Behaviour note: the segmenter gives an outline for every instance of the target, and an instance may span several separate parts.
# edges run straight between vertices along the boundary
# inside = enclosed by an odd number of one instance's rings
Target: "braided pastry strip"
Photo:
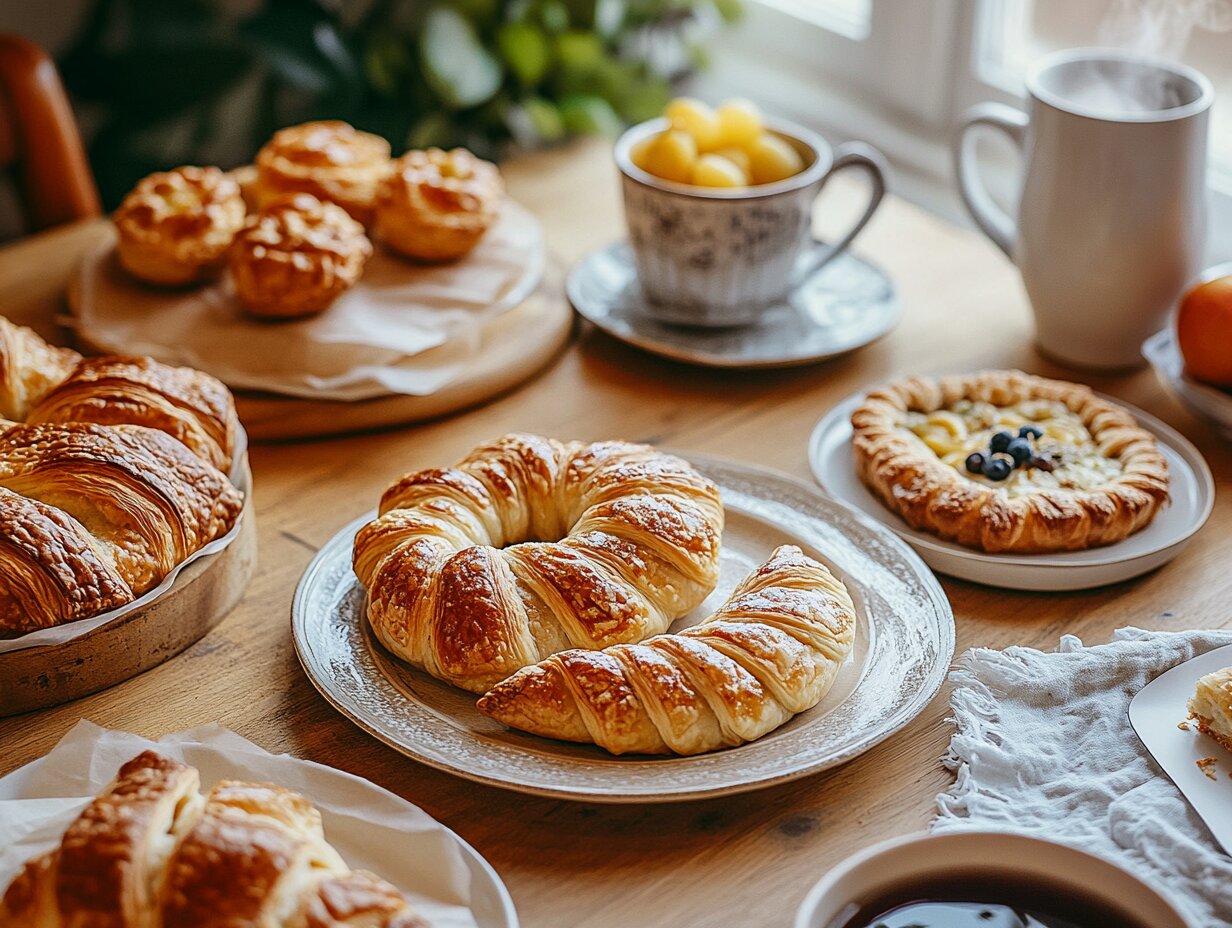
[[[383,496],[379,518],[359,531],[354,548],[354,568],[368,592],[368,621],[382,643],[397,656],[454,685],[480,693],[522,667],[568,647],[601,648],[613,643],[636,641],[665,630],[675,618],[698,605],[716,585],[723,512],[717,488],[685,462],[645,446],[621,442],[563,443],[537,436],[513,434],[478,448],[453,468],[419,471],[396,481]]]
[[[304,797],[273,785],[221,781],[203,797],[197,769],[146,750],[122,766],[115,779],[67,829],[58,848],[27,863],[0,900],[0,923],[9,928],[68,928],[75,925],[120,928],[223,928],[230,925],[272,928],[429,928],[397,889],[369,872],[351,870],[324,837],[319,813]]]
[[[795,546],[783,546],[738,585],[726,602],[706,621],[676,634],[659,635],[638,644],[617,645],[601,651],[565,650],[500,682],[478,702],[479,710],[507,725],[546,737],[596,744],[615,754],[632,753],[693,755],[756,740],[783,724],[794,715],[816,706],[830,689],[854,642],[855,608],[843,583]]]
[[[852,415],[854,455],[861,480],[912,526],[984,551],[1023,553],[1090,548],[1120,541],[1148,524],[1168,498],[1169,481],[1166,461],[1153,435],[1141,428],[1126,410],[1100,398],[1085,386],[1032,376],[1019,371],[989,371],[966,376],[917,377],[874,389]],[[1104,455],[1119,458],[1122,472],[1095,489],[1044,489],[1017,497],[968,479],[921,447],[901,424],[908,410],[927,413],[950,407],[963,398],[1004,407],[1032,398],[1060,402],[1080,419]]]

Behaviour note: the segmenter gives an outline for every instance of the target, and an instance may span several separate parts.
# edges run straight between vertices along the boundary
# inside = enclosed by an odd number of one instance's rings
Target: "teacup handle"
[[[975,105],[965,112],[953,141],[953,157],[961,197],[977,226],[1012,260],[1017,231],[1016,222],[993,201],[977,172],[974,127],[985,126],[998,129],[1007,134],[1020,150],[1024,150],[1029,121],[1027,115],[1019,110],[1002,104],[989,102]]]
[[[818,196],[835,173],[848,168],[858,168],[868,173],[871,184],[869,201],[863,213],[846,233],[828,249],[814,251],[809,259],[798,267],[794,278],[797,282],[811,275],[844,251],[864,228],[877,210],[887,190],[887,178],[890,172],[889,166],[883,155],[875,147],[859,141],[850,141],[837,145],[834,149],[834,157],[830,169],[822,179]]]

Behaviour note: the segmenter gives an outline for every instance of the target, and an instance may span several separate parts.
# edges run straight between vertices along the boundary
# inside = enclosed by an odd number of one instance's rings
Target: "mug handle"
[[[887,178],[890,172],[886,159],[876,148],[863,142],[851,141],[837,145],[834,149],[834,157],[830,169],[822,179],[818,192],[819,197],[827,182],[838,172],[848,168],[859,168],[869,175],[871,186],[869,201],[863,213],[846,233],[828,249],[814,251],[810,259],[797,268],[794,278],[798,282],[810,276],[844,251],[864,228],[878,208],[887,191]]]
[[[959,190],[963,202],[978,227],[1012,260],[1017,231],[1015,221],[993,201],[977,172],[974,128],[984,126],[999,129],[1011,138],[1020,151],[1024,151],[1029,120],[1025,113],[1007,105],[989,102],[975,105],[965,112],[953,141],[953,155]]]

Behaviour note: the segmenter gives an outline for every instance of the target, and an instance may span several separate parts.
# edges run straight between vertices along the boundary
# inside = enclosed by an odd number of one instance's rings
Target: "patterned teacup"
[[[629,128],[615,144],[615,159],[621,172],[627,225],[648,313],[665,322],[702,327],[721,327],[754,323],[765,308],[787,298],[792,288],[846,248],[869,221],[885,194],[888,167],[880,153],[866,143],[848,142],[832,148],[820,136],[794,124],[769,120],[767,128],[796,148],[806,165],[800,173],[781,181],[738,189],[705,188],[660,179],[634,165],[630,153],[639,142],[666,129],[666,119],[657,119]],[[828,248],[806,249],[812,242],[811,230],[814,201],[828,179],[837,171],[854,166],[870,175],[871,193],[867,207],[849,231]]]

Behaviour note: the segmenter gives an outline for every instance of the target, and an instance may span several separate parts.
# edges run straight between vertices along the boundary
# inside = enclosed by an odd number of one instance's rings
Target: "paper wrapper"
[[[141,284],[117,266],[112,243],[84,260],[76,286],[75,316],[64,320],[94,348],[113,353],[147,355],[169,364],[190,366],[214,375],[230,387],[319,400],[356,401],[397,394],[429,396],[455,380],[480,348],[483,324],[521,304],[536,288],[544,272],[545,250],[541,225],[527,209],[507,199],[497,221],[470,254],[454,263],[421,266],[400,258],[378,245],[359,282],[319,316],[294,322],[265,322],[242,313],[225,274],[216,284],[188,290],[161,290]]]
[[[81,720],[49,754],[0,779],[0,887],[6,887],[28,859],[56,848],[64,830],[96,794],[112,780],[120,765],[148,748],[199,768],[204,790],[222,778],[274,783],[301,793],[321,811],[326,836],[351,868],[370,870],[400,888],[435,928],[479,928],[471,909],[472,869],[466,864],[462,840],[418,808],[361,778],[287,755],[272,755],[218,724],[167,735],[156,743],[127,733],[105,729]]]
[[[168,591],[185,568],[199,559],[221,552],[231,544],[239,534],[244,516],[240,515],[228,532],[197,550],[167,574],[159,584],[131,602],[112,610],[89,618],[36,630],[14,638],[0,638],[0,654],[36,647],[58,645],[75,639],[95,629],[144,607]],[[252,490],[244,476],[247,457],[247,433],[239,427],[233,454],[234,462],[230,476],[232,482],[247,498]]]

